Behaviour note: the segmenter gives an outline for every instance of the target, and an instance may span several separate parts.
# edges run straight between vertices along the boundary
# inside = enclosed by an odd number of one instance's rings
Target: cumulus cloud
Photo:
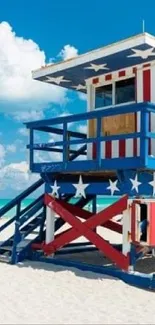
[[[24,128],[19,128],[18,131],[19,134],[25,137],[29,136],[28,135],[28,129],[27,129],[23,127]]]
[[[62,58],[63,60],[67,60],[71,58],[76,57],[78,55],[78,51],[75,47],[68,44],[69,45],[65,45],[64,47],[60,52],[58,56]]]
[[[18,163],[13,163],[6,165],[2,168],[0,170],[0,190],[4,190],[9,187],[15,191],[21,191],[27,188],[28,187],[40,177],[39,174],[33,174],[29,173],[29,167],[27,162],[26,161],[22,161]]]
[[[14,119],[20,122],[21,121],[26,121],[24,122],[29,121],[43,119],[45,117],[44,114],[43,110],[29,110],[25,111],[15,112],[11,115],[13,115]]]
[[[3,145],[1,143],[0,145],[0,168],[2,166],[5,161],[6,150],[5,149]]]
[[[36,111],[45,107],[52,103],[64,103],[66,94],[66,90],[60,87],[39,82],[32,79],[32,70],[38,69],[45,64],[45,53],[39,49],[39,47],[33,40],[29,39],[28,40],[17,36],[10,25],[6,22],[2,22],[0,25],[0,83],[0,99],[1,103],[0,108],[1,111],[5,111],[11,112],[19,110],[26,111],[29,109],[33,109],[36,113]]]
[[[16,151],[16,145],[14,144],[10,144],[6,146],[6,151],[8,152],[15,153]]]

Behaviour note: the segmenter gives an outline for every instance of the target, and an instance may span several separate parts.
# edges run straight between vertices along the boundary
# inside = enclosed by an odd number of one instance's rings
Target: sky
[[[36,69],[47,63],[52,63],[66,59],[109,44],[116,41],[138,34],[142,32],[142,20],[145,19],[145,31],[155,35],[155,22],[154,18],[155,6],[155,1],[131,0],[106,1],[102,0],[59,0],[55,1],[51,0],[7,0],[1,1],[0,16],[0,198],[12,198],[25,189],[40,176],[29,172],[28,155],[26,148],[28,141],[28,134],[23,122],[58,116],[86,111],[86,101],[85,97],[57,86],[53,86],[32,80],[31,71]],[[38,155],[38,161],[41,161],[42,157]]]

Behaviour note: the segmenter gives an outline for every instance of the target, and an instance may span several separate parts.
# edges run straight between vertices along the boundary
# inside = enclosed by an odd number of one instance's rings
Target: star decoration
[[[49,82],[53,82],[57,84],[58,85],[62,82],[70,82],[70,80],[68,80],[64,79],[64,76],[56,77],[51,77],[47,76],[47,79],[44,81],[51,83]]]
[[[115,191],[120,191],[118,187],[117,188],[117,184],[118,180],[117,180],[113,182],[110,180],[109,181],[110,185],[106,188],[109,189],[111,191],[111,195],[113,195]]]
[[[138,181],[138,177],[136,174],[135,179],[131,179],[130,177],[130,180],[132,184],[132,190],[134,190],[135,189],[138,194],[138,188],[141,183],[141,182]]]
[[[151,56],[155,56],[155,52],[153,52],[154,48],[150,48],[150,49],[143,50],[133,49],[132,50],[134,53],[126,57],[141,57],[142,59],[146,59]]]
[[[61,186],[57,186],[57,182],[56,179],[53,186],[50,187],[52,187],[52,191],[51,195],[57,197],[58,197],[58,191],[60,187]]]
[[[74,197],[76,198],[77,197],[81,196],[85,198],[86,198],[85,191],[86,187],[90,186],[88,185],[90,184],[83,184],[82,178],[80,174],[79,181],[79,183],[77,184],[73,184],[73,185],[76,189],[76,193]]]
[[[77,90],[85,90],[86,88],[86,86],[81,84],[80,84],[76,86],[72,86],[72,88],[75,88]]]
[[[97,64],[99,65],[91,63],[90,62],[90,66],[89,67],[85,67],[85,69],[95,70],[93,71],[98,72],[100,70],[109,70],[109,69],[107,66],[106,68],[107,64]]]
[[[153,188],[153,197],[155,194],[155,173],[153,173],[153,180],[150,182],[149,183]]]

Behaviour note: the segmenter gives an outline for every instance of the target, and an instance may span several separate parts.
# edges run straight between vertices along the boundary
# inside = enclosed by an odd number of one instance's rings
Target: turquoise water
[[[108,206],[117,200],[117,197],[100,197],[102,198],[98,198],[97,203],[97,209],[100,210],[107,206]],[[34,201],[34,199],[26,199],[22,202],[21,207],[22,209],[29,205],[30,203]],[[12,200],[9,199],[0,199],[0,209]],[[10,217],[16,214],[16,208],[14,208],[7,212],[6,217]],[[87,210],[91,209],[91,204],[89,203],[86,207]],[[74,199],[72,199],[72,204],[74,201]]]

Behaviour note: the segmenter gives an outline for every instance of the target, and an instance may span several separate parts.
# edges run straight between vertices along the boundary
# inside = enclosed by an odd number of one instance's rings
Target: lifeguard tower
[[[0,217],[13,206],[17,205],[17,213],[12,222],[15,222],[15,234],[0,246],[1,255],[9,257],[12,264],[27,258],[44,261],[57,264],[75,266],[83,270],[89,270],[116,276],[131,284],[145,288],[155,288],[154,270],[148,275],[133,271],[137,260],[147,254],[154,254],[155,240],[155,201],[154,197],[155,191],[155,78],[155,37],[145,33],[138,35],[56,64],[47,65],[32,73],[33,79],[87,94],[86,112],[75,115],[74,108],[72,115],[25,123],[30,132],[30,141],[28,147],[30,155],[30,171],[41,175],[41,179],[23,194],[14,200],[12,204],[0,210]],[[98,250],[111,261],[111,266],[92,265],[68,258],[58,259],[59,254],[66,254],[92,250]],[[24,212],[20,209],[21,200],[44,183],[46,191]],[[114,245],[98,233],[98,227],[103,227],[123,235],[121,245]],[[102,211],[97,212],[97,199],[99,195],[113,196],[116,200],[113,204]],[[26,242],[25,240],[36,228],[40,230],[36,236]],[[38,149],[42,154],[42,162],[38,162],[36,153]],[[122,223],[118,222],[113,218],[122,213]],[[35,137],[36,132],[40,137],[42,143],[35,143]],[[82,236],[88,240],[83,243],[75,241]],[[86,129],[86,133],[82,133],[78,130],[80,125]],[[85,207],[89,202],[93,209],[89,212]],[[10,225],[9,220],[0,231]],[[69,224],[70,228],[64,229],[64,224]],[[53,141],[48,140],[53,137]],[[40,213],[36,215],[42,209]]]

